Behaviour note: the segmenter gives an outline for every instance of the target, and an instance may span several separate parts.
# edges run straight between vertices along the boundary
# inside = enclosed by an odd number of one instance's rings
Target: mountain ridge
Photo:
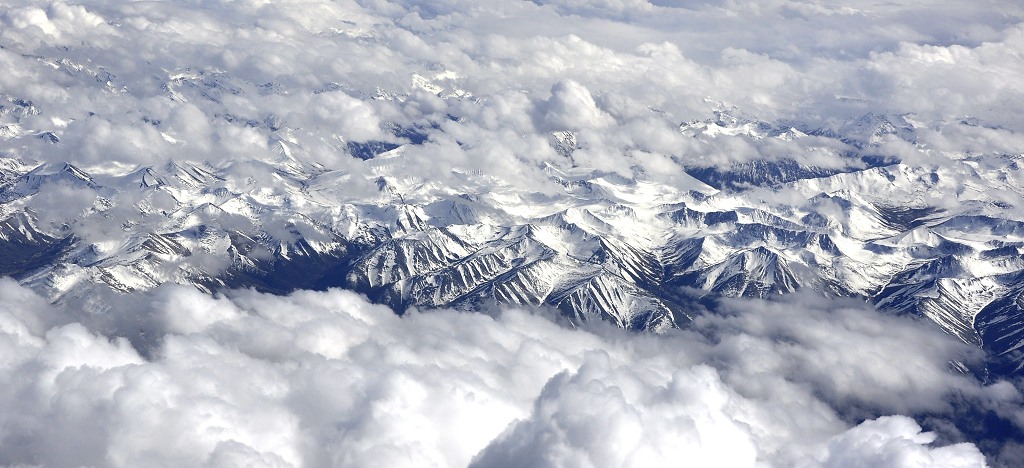
[[[966,342],[985,347],[1008,373],[1021,370],[1019,305],[1008,298],[1020,292],[1013,278],[1024,274],[1024,225],[1013,207],[971,187],[991,187],[1021,195],[1020,155],[969,156],[930,165],[865,164],[857,152],[837,156],[851,162],[841,170],[818,170],[786,158],[714,169],[729,183],[711,184],[698,167],[688,171],[695,177],[671,183],[630,179],[598,171],[544,169],[555,192],[539,193],[504,184],[484,174],[462,174],[462,188],[390,173],[386,169],[404,157],[400,145],[366,176],[302,162],[285,149],[277,160],[215,165],[181,159],[158,166],[96,169],[68,164],[34,164],[3,157],[0,189],[0,240],[8,252],[0,274],[11,275],[56,302],[82,299],[95,286],[126,292],[149,289],[165,282],[192,284],[205,291],[244,286],[277,293],[306,288],[346,287],[403,312],[410,307],[482,308],[490,304],[546,305],[559,309],[574,323],[601,318],[623,328],[656,331],[685,326],[700,309],[693,299],[737,296],[767,298],[809,288],[827,295],[860,297],[891,313],[921,315]],[[695,138],[715,138],[724,130],[753,139],[806,137],[810,132],[719,116],[715,122],[685,124],[681,130]],[[813,137],[864,142],[870,150],[874,137],[907,137],[884,118],[873,116],[866,120],[881,130],[870,132],[861,121],[853,136]],[[47,194],[63,190],[92,201],[78,212],[39,213],[56,206]],[[572,140],[571,132],[560,132],[550,142],[557,146]],[[377,191],[345,189],[360,179]],[[955,205],[940,196],[955,193]]]

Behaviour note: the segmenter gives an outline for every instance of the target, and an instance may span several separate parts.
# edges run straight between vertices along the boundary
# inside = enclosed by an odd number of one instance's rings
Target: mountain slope
[[[695,170],[671,183],[628,179],[613,173],[545,166],[545,191],[510,185],[483,174],[457,174],[459,184],[442,184],[402,173],[403,146],[384,154],[353,154],[374,168],[367,175],[303,162],[283,140],[275,158],[219,165],[181,160],[158,166],[112,168],[34,163],[15,158],[0,159],[0,274],[14,276],[56,302],[86,299],[97,286],[124,292],[148,289],[167,282],[190,284],[207,291],[230,287],[250,287],[279,293],[308,288],[346,287],[403,311],[411,307],[487,308],[497,304],[548,305],[577,322],[600,319],[624,328],[656,331],[686,325],[699,308],[693,300],[723,297],[771,297],[809,288],[826,295],[861,297],[892,313],[921,315],[960,339],[989,349],[1000,372],[1019,372],[1024,361],[1024,316],[1020,304],[1024,271],[1024,217],[1011,201],[1024,199],[1021,155],[955,156],[933,164],[864,164],[862,156],[880,138],[913,138],[913,129],[876,116],[833,130],[804,131],[720,116],[714,122],[684,124],[683,133],[699,140],[726,134],[756,139],[816,138],[850,152],[836,155],[844,164],[825,169],[793,165],[793,159],[763,160],[712,172]],[[556,151],[571,151],[572,132],[562,132],[550,141]]]

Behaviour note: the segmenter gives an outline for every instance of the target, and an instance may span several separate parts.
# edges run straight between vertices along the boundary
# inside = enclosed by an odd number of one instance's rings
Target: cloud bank
[[[3,349],[0,464],[139,466],[143,465],[238,466],[657,466],[685,460],[695,466],[983,466],[986,460],[975,444],[943,442],[908,415],[951,415],[953,402],[983,407],[1020,424],[1020,392],[1006,381],[985,386],[947,369],[951,359],[969,363],[976,357],[967,346],[915,321],[883,316],[862,304],[798,295],[781,303],[732,300],[725,315],[704,317],[694,330],[661,336],[634,334],[600,326],[588,331],[561,327],[541,313],[510,309],[491,315],[443,310],[398,315],[351,292],[337,290],[277,296],[236,290],[214,298],[183,286],[166,286],[149,293],[104,298],[102,313],[82,307],[55,308],[9,279],[0,280],[0,345]]]
[[[981,149],[1014,153],[1020,146],[1004,130],[1022,131],[1016,112],[1024,102],[1019,55],[1024,51],[1024,9],[1010,1],[970,5],[937,0],[904,5],[864,0],[833,7],[812,2],[495,1],[484,6],[468,1],[204,2],[200,9],[191,2],[128,3],[98,0],[79,3],[19,0],[0,16],[0,65],[9,72],[0,78],[7,138],[0,139],[0,149],[7,155],[54,162],[72,161],[81,165],[155,165],[175,158],[215,162],[277,158],[281,152],[361,175],[371,170],[350,155],[351,142],[417,143],[402,154],[403,176],[442,179],[453,171],[490,173],[522,185],[536,185],[538,160],[563,168],[579,167],[666,180],[681,176],[685,168],[784,157],[829,166],[815,140],[801,140],[783,148],[766,147],[737,135],[702,143],[680,137],[679,123],[708,118],[716,108],[734,106],[763,120],[800,122],[812,128],[836,126],[866,113],[912,115],[921,132],[931,135],[935,126],[971,117],[996,130],[981,140],[946,140],[939,151],[967,154]],[[550,131],[575,130],[580,150],[571,158],[559,157],[547,144]]]

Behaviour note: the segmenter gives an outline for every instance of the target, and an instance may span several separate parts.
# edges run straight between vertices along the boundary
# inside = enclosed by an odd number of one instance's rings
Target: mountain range
[[[1024,232],[1022,156],[1003,154],[943,154],[931,160],[907,161],[884,155],[880,144],[895,141],[914,145],[919,124],[907,115],[868,115],[832,128],[806,128],[797,123],[761,122],[732,109],[717,111],[713,118],[680,124],[681,134],[706,143],[725,136],[752,142],[801,141],[828,156],[828,165],[815,164],[802,155],[783,155],[726,164],[686,164],[686,174],[667,180],[630,178],[611,172],[538,166],[551,190],[527,190],[487,174],[454,171],[451,180],[440,182],[400,174],[408,146],[422,144],[432,128],[391,128],[403,144],[375,141],[343,143],[338,150],[364,160],[370,171],[359,174],[306,161],[300,140],[265,122],[245,122],[268,132],[276,158],[214,163],[183,159],[156,166],[80,166],[69,163],[44,163],[8,153],[0,164],[0,275],[11,276],[54,302],[103,306],[88,299],[98,288],[127,293],[174,282],[208,291],[248,287],[280,294],[299,289],[349,288],[402,312],[412,307],[481,310],[501,304],[546,305],[557,309],[574,324],[600,319],[626,329],[658,332],[685,326],[725,297],[769,298],[804,289],[830,296],[860,297],[886,312],[922,316],[961,340],[984,348],[990,356],[988,371],[997,375],[1019,374],[1024,364]],[[31,138],[61,145],[59,132],[30,132],[10,123],[0,133],[9,143]],[[551,148],[569,158],[579,148],[573,131],[551,133]],[[10,101],[6,115],[32,114],[31,103]],[[942,126],[977,125],[965,119]]]

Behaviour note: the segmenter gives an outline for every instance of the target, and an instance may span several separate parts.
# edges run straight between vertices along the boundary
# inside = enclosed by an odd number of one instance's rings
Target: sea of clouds
[[[1020,391],[1007,381],[982,386],[973,378],[949,371],[951,361],[975,363],[978,351],[912,319],[883,316],[862,302],[829,300],[802,293],[780,302],[734,300],[723,304],[723,313],[700,318],[693,330],[657,335],[631,333],[599,325],[587,330],[561,326],[543,311],[508,309],[489,314],[439,310],[400,315],[349,291],[297,292],[285,297],[237,290],[213,297],[184,286],[166,286],[147,293],[104,297],[105,311],[86,313],[79,306],[55,307],[10,279],[0,280],[0,409],[0,464],[159,466],[658,466],[683,463],[691,466],[982,467],[986,459],[975,444],[957,442],[948,428],[926,433],[912,416],[946,419],[967,405],[1024,424]]]
[[[335,170],[371,176],[372,169],[346,152],[348,142],[409,142],[396,128],[419,128],[426,133],[391,170],[442,182],[455,171],[497,175],[511,184],[543,190],[542,164],[597,170],[672,182],[689,165],[713,165],[784,156],[828,166],[814,139],[768,144],[741,137],[704,141],[683,137],[677,125],[733,106],[757,118],[829,127],[870,112],[904,114],[918,124],[918,138],[929,150],[894,141],[882,150],[918,164],[934,163],[943,154],[1018,153],[1023,145],[1024,7],[1015,1],[817,2],[810,1],[468,0],[122,1],[12,0],[0,8],[0,98],[3,155],[101,169],[155,165],[182,159],[219,164],[278,158],[275,143],[285,141],[297,156]],[[442,310],[399,315],[347,291],[299,292],[285,297],[235,290],[213,297],[176,285],[141,294],[88,297],[53,306],[12,280],[0,279],[0,463],[9,465],[216,466],[659,466],[981,466],[988,462],[1012,464],[1024,457],[1019,441],[982,439],[959,423],[975,416],[1002,421],[1018,434],[1024,422],[1019,383],[985,382],[954,369],[978,369],[980,352],[912,319],[883,316],[861,302],[826,300],[807,293],[776,301],[727,300],[688,330],[653,337],[606,328],[572,329],[545,311],[508,309],[486,314]],[[74,192],[38,194],[36,212],[77,210]],[[573,131],[580,147],[569,157],[549,145],[552,131]],[[984,125],[938,127],[969,118]],[[36,136],[51,131],[60,141]]]

